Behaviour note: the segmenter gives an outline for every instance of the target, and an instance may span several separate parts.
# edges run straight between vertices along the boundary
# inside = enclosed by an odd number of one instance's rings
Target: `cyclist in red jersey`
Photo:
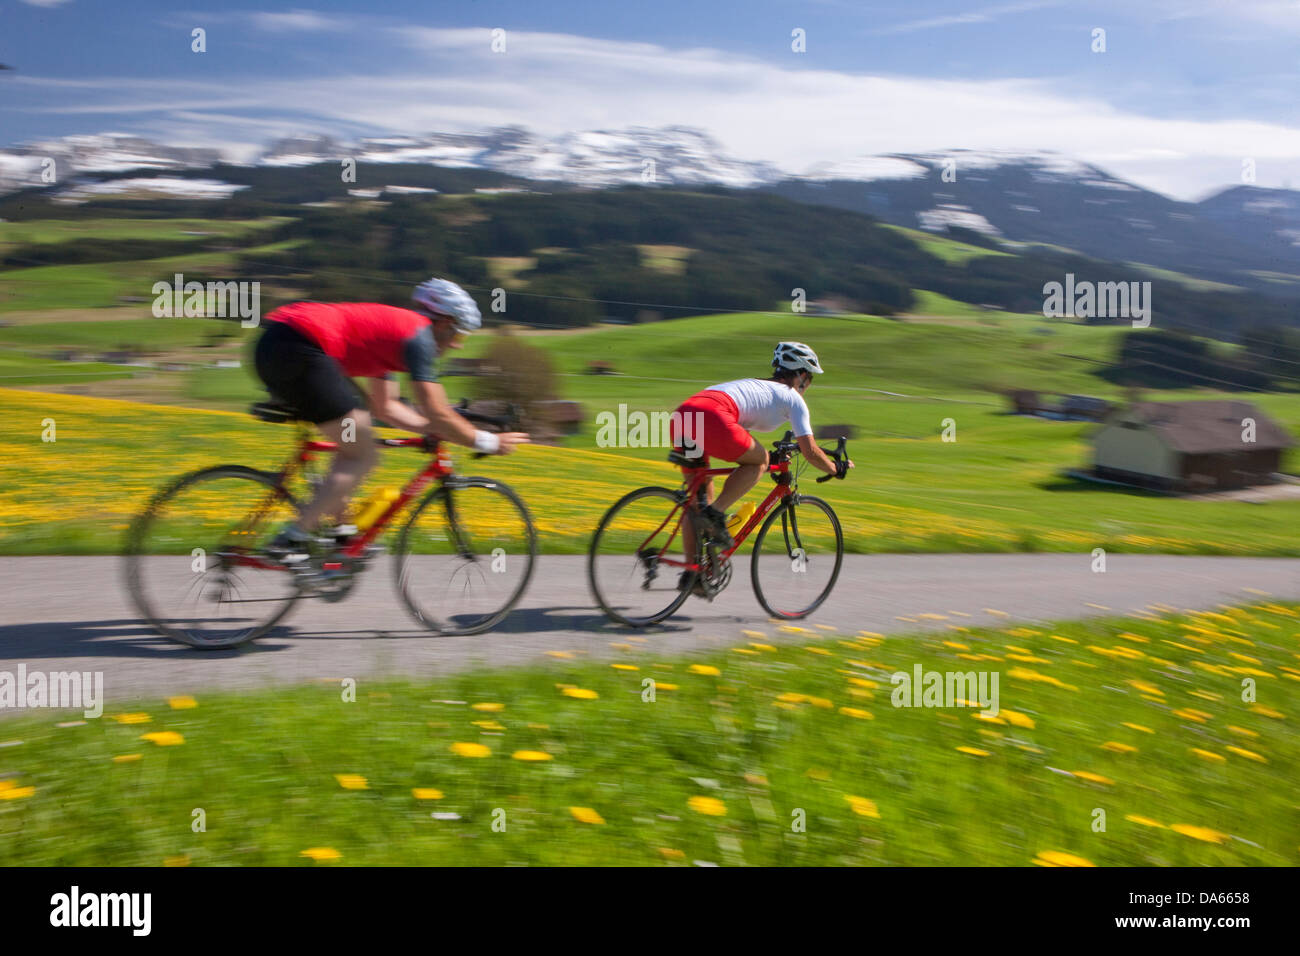
[[[488,453],[507,454],[530,437],[522,432],[495,434],[479,430],[454,410],[436,376],[435,361],[443,350],[459,348],[465,335],[481,327],[481,313],[471,296],[455,283],[435,278],[419,285],[413,295],[415,310],[370,303],[295,302],[267,314],[268,327],[256,345],[255,368],[271,395],[293,407],[300,417],[315,424],[327,439],[339,444],[330,470],[316,494],[271,542],[268,551],[289,565],[309,560],[307,546],[324,516],[341,517],[351,496],[378,460],[371,417],[396,427],[452,441]],[[416,410],[400,402],[396,372],[409,374]],[[364,397],[349,376],[365,377],[371,381]],[[341,538],[355,529],[336,527],[333,536]]]

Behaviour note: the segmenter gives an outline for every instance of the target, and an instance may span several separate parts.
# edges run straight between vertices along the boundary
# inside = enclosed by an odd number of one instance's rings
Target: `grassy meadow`
[[[1291,785],[1300,767],[1300,620],[1296,605],[1262,602],[1249,606],[1029,627],[969,629],[949,618],[948,630],[898,636],[787,627],[739,631],[730,650],[692,658],[663,658],[640,636],[612,644],[613,663],[557,648],[547,666],[394,682],[363,680],[348,703],[336,678],[270,692],[217,693],[118,703],[97,720],[74,714],[11,717],[0,723],[0,865],[312,865],[609,864],[1294,866],[1300,853],[1300,820]],[[891,674],[924,671],[998,673],[998,714],[983,717],[976,706],[896,707]],[[1257,681],[1257,699],[1242,701],[1244,677]],[[204,811],[204,832],[191,829],[195,807]]]

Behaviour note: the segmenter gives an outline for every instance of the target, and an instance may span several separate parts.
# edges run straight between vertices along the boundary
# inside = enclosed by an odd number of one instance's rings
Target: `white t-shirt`
[[[796,438],[812,434],[809,409],[801,395],[793,388],[779,382],[750,378],[714,385],[709,389],[723,392],[732,398],[739,408],[739,424],[748,431],[771,432],[789,422]]]

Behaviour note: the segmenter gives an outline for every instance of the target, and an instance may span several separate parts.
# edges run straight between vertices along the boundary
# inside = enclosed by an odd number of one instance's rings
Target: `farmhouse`
[[[1239,488],[1276,481],[1274,475],[1281,471],[1283,450],[1296,444],[1288,432],[1249,401],[1182,401],[1178,402],[1140,402],[1112,411],[1091,435],[1095,476],[1162,490],[1189,492]]]

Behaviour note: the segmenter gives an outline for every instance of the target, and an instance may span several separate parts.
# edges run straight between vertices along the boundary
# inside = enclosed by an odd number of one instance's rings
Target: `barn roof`
[[[1254,449],[1286,448],[1296,444],[1295,439],[1280,425],[1251,402],[1231,400],[1209,401],[1139,402],[1113,412],[1105,421],[1110,424],[1122,417],[1140,421],[1155,432],[1174,450],[1194,454],[1245,450],[1242,440],[1242,419],[1252,418],[1256,425],[1256,441],[1250,447]]]

